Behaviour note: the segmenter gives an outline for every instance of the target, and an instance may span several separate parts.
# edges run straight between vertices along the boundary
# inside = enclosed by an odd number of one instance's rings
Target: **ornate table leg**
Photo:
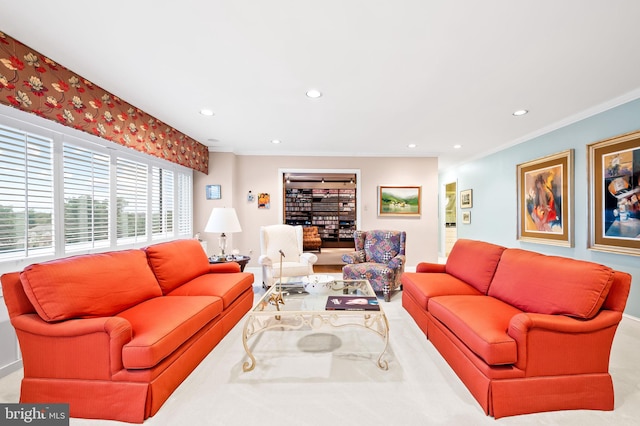
[[[244,348],[247,355],[250,359],[250,361],[245,361],[242,367],[244,372],[252,371],[255,367],[256,363],[256,360],[251,351],[247,343],[249,338],[253,333],[254,326],[252,323],[254,319],[254,316],[249,316],[246,321],[243,329],[243,333],[242,337],[243,343]]]

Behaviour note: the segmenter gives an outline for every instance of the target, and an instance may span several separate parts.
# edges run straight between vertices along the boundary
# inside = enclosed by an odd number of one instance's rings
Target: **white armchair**
[[[275,283],[280,277],[280,271],[281,267],[280,263],[281,257],[280,251],[285,254],[282,260],[282,277],[303,276],[313,274],[313,265],[318,259],[314,253],[303,253],[303,230],[302,226],[282,225],[261,226],[260,231],[260,244],[261,254],[257,262],[262,266],[263,286],[269,287]]]

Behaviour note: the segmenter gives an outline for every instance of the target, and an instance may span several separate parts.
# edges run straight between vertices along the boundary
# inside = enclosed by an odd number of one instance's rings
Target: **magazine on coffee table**
[[[326,305],[326,310],[375,310],[379,312],[380,308],[377,297],[373,296],[329,296]]]

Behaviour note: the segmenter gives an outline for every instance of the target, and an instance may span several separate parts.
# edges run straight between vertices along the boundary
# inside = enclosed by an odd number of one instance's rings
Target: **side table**
[[[245,267],[251,258],[248,256],[234,256],[233,260],[228,260],[224,258],[219,258],[215,256],[211,256],[213,257],[209,257],[209,263],[212,264],[224,263],[231,262],[235,262],[239,264],[242,272],[244,271]]]

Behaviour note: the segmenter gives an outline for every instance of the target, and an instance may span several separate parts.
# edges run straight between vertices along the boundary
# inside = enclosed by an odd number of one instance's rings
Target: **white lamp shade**
[[[228,233],[241,232],[242,230],[234,208],[214,208],[212,211],[204,231],[214,233]]]

